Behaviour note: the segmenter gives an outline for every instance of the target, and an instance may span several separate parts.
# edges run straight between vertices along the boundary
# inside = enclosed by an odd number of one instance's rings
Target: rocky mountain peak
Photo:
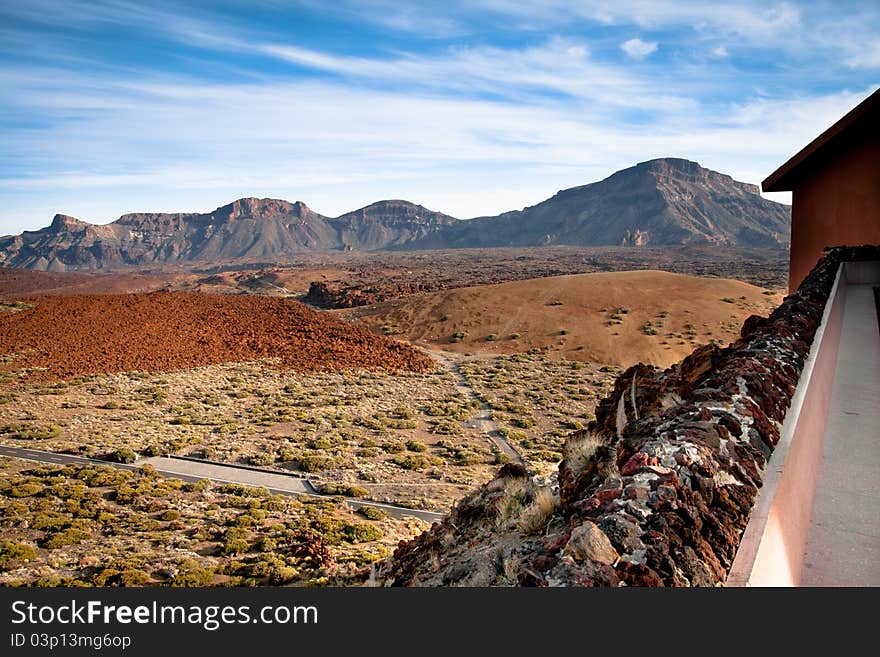
[[[429,227],[446,225],[457,222],[455,218],[408,201],[397,199],[388,199],[379,201],[354,211],[340,216],[336,220],[342,225],[348,227],[369,225],[377,222],[395,226],[403,225]]]
[[[290,216],[302,217],[312,213],[310,209],[301,201],[294,203],[285,200],[265,198],[245,197],[217,209],[211,214],[217,219],[231,220],[242,219],[263,219]]]
[[[636,172],[649,174],[659,182],[704,185],[711,184],[732,187],[744,192],[760,196],[760,191],[757,185],[736,181],[731,176],[703,167],[696,162],[681,158],[659,158],[639,163],[631,169]]]
[[[88,225],[84,222],[72,216],[61,214],[56,214],[51,224],[50,229],[55,232],[63,232],[81,229]]]

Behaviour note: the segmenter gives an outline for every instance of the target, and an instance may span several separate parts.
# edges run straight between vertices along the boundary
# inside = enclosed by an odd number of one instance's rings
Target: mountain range
[[[780,248],[789,246],[790,207],[761,198],[758,188],[683,159],[663,157],[616,172],[602,181],[561,191],[537,205],[499,215],[462,220],[401,200],[384,200],[331,219],[309,209],[304,203],[270,199],[244,198],[207,213],[130,213],[107,225],[93,224],[59,213],[47,228],[0,238],[0,266],[58,271],[241,261],[279,262],[303,252],[407,250],[516,246],[664,246],[694,244]]]

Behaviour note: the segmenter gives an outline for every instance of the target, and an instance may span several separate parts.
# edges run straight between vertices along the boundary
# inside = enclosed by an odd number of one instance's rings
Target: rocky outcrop
[[[491,503],[493,491],[511,491],[512,472],[503,472],[476,493],[459,502],[446,520],[411,542],[401,544],[379,573],[384,584],[441,584],[453,568],[480,567],[485,583],[497,585],[716,586],[725,581],[764,475],[766,464],[780,437],[780,431],[841,260],[880,259],[880,247],[833,249],[769,318],[751,316],[742,327],[740,339],[726,348],[702,347],[674,367],[662,370],[639,364],[628,369],[617,379],[613,392],[598,405],[595,422],[568,437],[558,475],[558,496],[553,509],[532,532],[516,531],[501,522]],[[498,554],[495,570],[478,558],[487,553]],[[528,496],[534,500],[542,493],[529,489]]]
[[[415,282],[390,282],[380,286],[370,285],[345,285],[335,284],[323,281],[313,281],[302,301],[316,307],[326,309],[336,309],[351,308],[369,305],[411,294],[422,292],[430,292],[447,288],[443,283]]]

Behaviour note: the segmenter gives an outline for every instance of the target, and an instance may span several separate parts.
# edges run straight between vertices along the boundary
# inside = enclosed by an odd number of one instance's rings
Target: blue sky
[[[102,224],[130,211],[207,211],[244,195],[304,201],[316,211],[333,216],[383,198],[404,198],[463,218],[515,209],[539,202],[561,189],[594,181],[637,162],[664,156],[684,157],[755,184],[876,88],[880,79],[880,2],[861,2],[605,2],[482,0],[406,3],[386,0],[173,2],[13,0],[0,5],[0,235],[46,226],[57,211]]]

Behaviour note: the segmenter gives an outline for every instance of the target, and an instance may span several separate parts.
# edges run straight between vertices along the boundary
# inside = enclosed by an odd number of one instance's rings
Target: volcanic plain
[[[609,392],[621,367],[638,361],[664,366],[701,344],[730,342],[747,314],[767,314],[780,300],[775,254],[758,252],[731,258],[699,249],[683,249],[679,258],[646,249],[640,262],[632,250],[557,247],[392,254],[310,255],[300,264],[209,272],[50,273],[0,269],[0,443],[88,457],[108,465],[39,465],[14,458],[0,458],[0,583],[12,585],[177,585],[316,584],[340,582],[387,555],[399,541],[419,534],[429,525],[413,517],[396,518],[373,506],[355,512],[352,500],[444,513],[516,455],[533,475],[551,484],[567,436],[593,420],[597,401]],[[158,476],[143,461],[156,456],[184,457],[276,472],[306,479],[322,497],[283,498],[266,490],[228,482],[189,482]],[[297,298],[344,309],[322,312],[298,302]],[[624,266],[678,271],[607,272]],[[134,464],[133,472],[112,469],[120,462]]]

